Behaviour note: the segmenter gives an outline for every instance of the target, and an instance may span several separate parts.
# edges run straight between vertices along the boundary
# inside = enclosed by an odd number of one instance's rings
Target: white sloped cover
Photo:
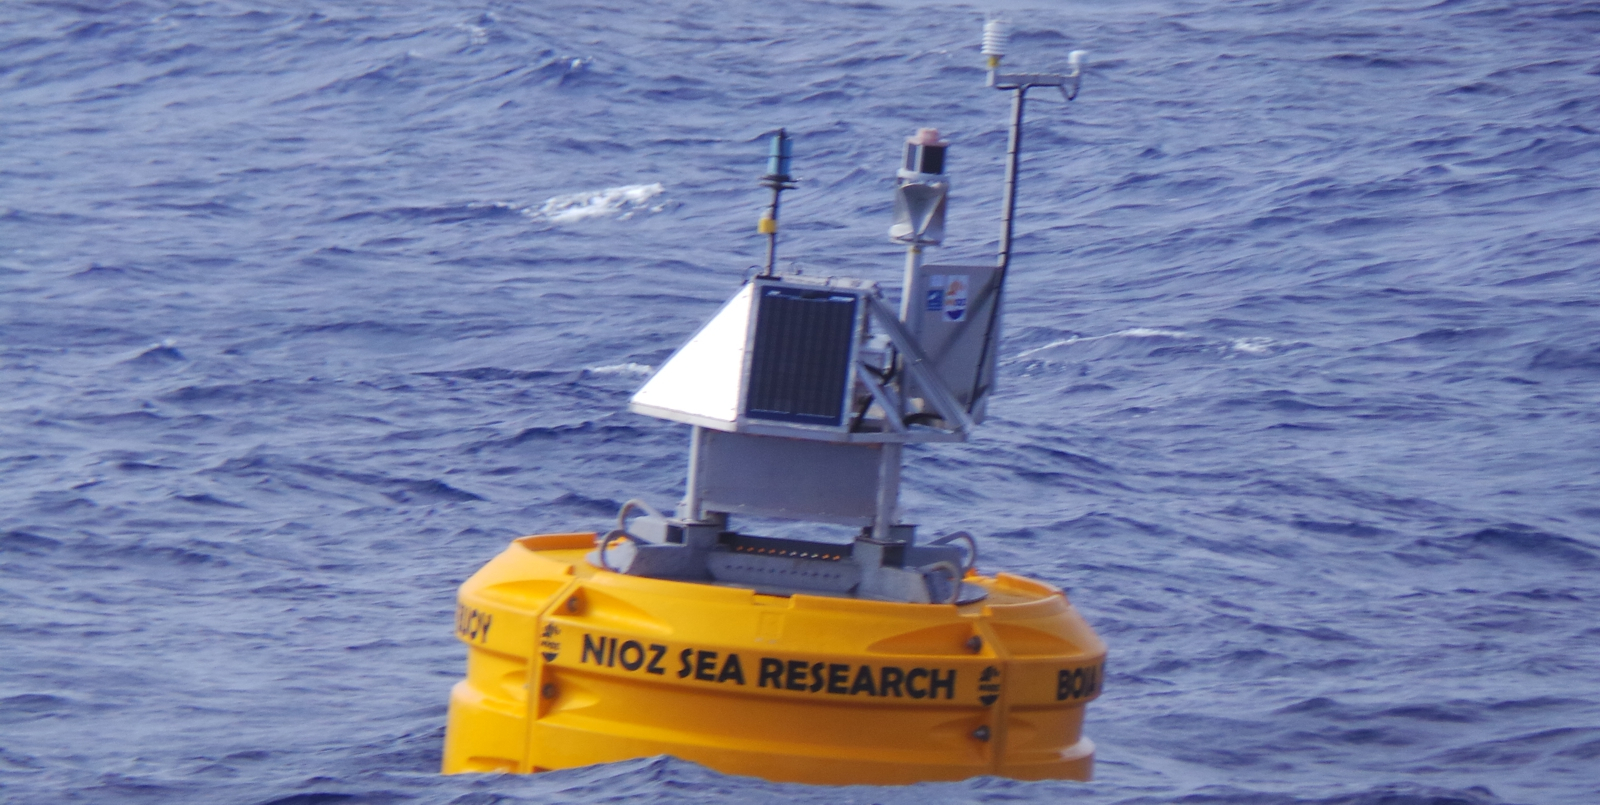
[[[754,283],[744,286],[631,397],[630,410],[650,416],[729,431],[734,430],[738,414],[748,332],[751,318]]]

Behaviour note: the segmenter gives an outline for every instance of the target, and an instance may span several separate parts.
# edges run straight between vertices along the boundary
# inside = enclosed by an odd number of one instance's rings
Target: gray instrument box
[[[933,364],[934,373],[943,380],[958,402],[968,410],[974,423],[982,422],[987,399],[993,385],[1000,329],[996,314],[1000,271],[996,266],[921,265],[916,268],[906,291],[910,296],[906,328]],[[907,377],[908,398],[919,398],[927,396]]]
[[[882,448],[880,444],[843,443],[735,433],[706,429],[701,432],[700,454],[695,464],[698,487],[706,510],[855,525],[871,525],[876,511]]]

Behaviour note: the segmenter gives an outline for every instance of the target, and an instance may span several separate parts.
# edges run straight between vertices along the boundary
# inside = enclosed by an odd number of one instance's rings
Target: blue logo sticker
[[[946,319],[953,322],[964,321],[968,303],[969,275],[949,275],[946,280],[943,298],[943,306]]]

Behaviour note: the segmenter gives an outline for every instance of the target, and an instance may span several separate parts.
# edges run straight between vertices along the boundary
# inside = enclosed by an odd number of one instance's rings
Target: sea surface
[[[0,5],[0,802],[11,803],[1017,803],[1319,805],[1589,804],[1600,799],[1600,3],[1572,0],[1416,0],[708,2],[704,0],[10,2]],[[975,439],[909,451],[904,512],[929,535],[967,528],[981,538],[981,569],[1023,572],[1062,586],[1111,647],[1106,684],[1087,721],[1100,761],[1092,784],[1001,780],[835,789],[730,777],[666,756],[533,776],[438,776],[448,691],[465,664],[452,630],[455,587],[519,534],[599,529],[634,495],[667,507],[681,494],[687,427],[626,413],[627,398],[760,261],[765,131],[793,133],[800,186],[784,199],[781,269],[898,282],[903,253],[885,238],[901,141],[932,125],[952,140],[950,237],[935,261],[989,260],[995,247],[1008,98],[985,87],[977,41],[986,13],[1012,21],[1011,67],[1058,71],[1073,48],[1091,52],[1078,100],[1034,94],[999,390]]]

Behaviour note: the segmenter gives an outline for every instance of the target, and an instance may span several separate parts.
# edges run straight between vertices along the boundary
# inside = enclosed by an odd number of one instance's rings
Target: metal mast
[[[759,182],[773,191],[767,212],[758,220],[758,231],[768,237],[765,266],[761,276],[768,277],[775,275],[775,254],[781,191],[796,187],[789,173],[792,156],[792,139],[787,136],[785,129],[781,128],[771,136],[767,173]]]

